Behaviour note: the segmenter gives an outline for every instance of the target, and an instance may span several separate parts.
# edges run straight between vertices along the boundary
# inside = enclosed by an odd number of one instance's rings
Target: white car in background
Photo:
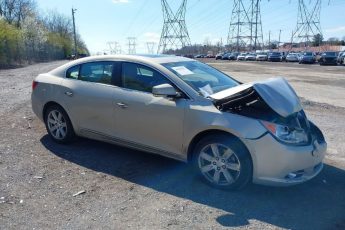
[[[256,56],[256,60],[259,61],[267,61],[268,57],[268,54],[263,52],[259,53],[257,53]]]
[[[245,59],[247,55],[247,53],[241,53],[237,56],[237,60],[240,61],[245,60]]]
[[[246,55],[245,58],[246,61],[255,61],[256,59],[256,54],[254,53],[250,53]]]
[[[300,56],[298,53],[289,53],[286,57],[286,62],[299,62]]]

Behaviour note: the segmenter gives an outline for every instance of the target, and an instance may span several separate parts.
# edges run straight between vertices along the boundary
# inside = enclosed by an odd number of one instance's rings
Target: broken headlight
[[[267,130],[279,140],[285,143],[290,144],[298,144],[296,145],[302,144],[306,144],[308,141],[308,134],[301,128],[293,128],[283,125],[269,122],[265,121],[261,121],[261,122]]]

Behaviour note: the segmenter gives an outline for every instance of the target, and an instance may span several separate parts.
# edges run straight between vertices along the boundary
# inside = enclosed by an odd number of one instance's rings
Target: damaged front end
[[[315,132],[316,126],[310,123],[305,114],[298,98],[295,92],[284,78],[276,78],[263,81],[245,84],[226,90],[210,96],[216,106],[220,111],[232,113],[256,119],[258,119],[265,128],[279,141],[285,144],[298,145],[306,145],[311,144],[316,138],[323,142],[324,140],[323,136],[315,137],[315,133],[322,133],[320,132]]]

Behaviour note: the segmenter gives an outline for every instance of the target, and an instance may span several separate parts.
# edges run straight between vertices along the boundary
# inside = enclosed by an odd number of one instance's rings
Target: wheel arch
[[[211,129],[209,130],[205,130],[201,132],[194,136],[192,140],[190,141],[187,152],[187,161],[190,162],[192,161],[193,157],[193,151],[198,142],[203,138],[207,136],[216,135],[226,135],[230,137],[230,138],[234,138],[237,141],[243,145],[243,146],[247,151],[250,157],[251,163],[253,167],[253,158],[251,154],[251,153],[246,145],[240,138],[233,134],[233,133],[222,130],[216,129]]]
[[[50,101],[46,103],[45,104],[43,107],[42,114],[44,122],[45,122],[46,113],[48,108],[52,106],[58,106],[62,108],[67,115],[68,116],[73,128],[74,132],[76,131],[75,128],[76,127],[73,121],[65,108],[60,104],[54,101]]]

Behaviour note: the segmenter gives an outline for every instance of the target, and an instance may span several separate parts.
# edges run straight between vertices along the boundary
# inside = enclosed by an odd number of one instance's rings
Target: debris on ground
[[[43,177],[41,176],[35,176],[32,178],[37,179],[43,179]]]
[[[78,192],[74,194],[73,193],[73,197],[75,197],[83,194],[87,192],[84,190]]]

